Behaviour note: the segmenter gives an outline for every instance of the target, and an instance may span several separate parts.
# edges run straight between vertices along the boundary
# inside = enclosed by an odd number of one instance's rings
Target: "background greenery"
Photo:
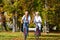
[[[21,18],[24,14],[24,11],[27,10],[28,10],[32,18],[31,22],[33,19],[33,14],[35,11],[39,11],[39,14],[42,18],[42,25],[44,25],[44,21],[48,22],[49,24],[54,25],[58,27],[60,30],[60,0],[0,0],[0,9],[1,7],[0,12],[4,11],[5,13],[6,11],[9,17],[5,17],[7,18],[11,18],[11,20],[14,12],[14,11],[17,12],[18,16],[18,18],[17,18],[20,23]],[[31,26],[35,27],[34,26],[33,24],[32,26],[33,23],[29,26],[31,27]]]

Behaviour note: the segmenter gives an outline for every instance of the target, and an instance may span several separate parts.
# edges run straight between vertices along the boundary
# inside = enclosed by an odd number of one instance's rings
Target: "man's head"
[[[35,12],[35,15],[38,16],[39,14],[39,12]]]

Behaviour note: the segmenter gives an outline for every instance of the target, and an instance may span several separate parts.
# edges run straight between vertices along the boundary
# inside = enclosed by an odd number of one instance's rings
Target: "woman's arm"
[[[21,20],[21,22],[22,24],[25,16],[23,16]]]

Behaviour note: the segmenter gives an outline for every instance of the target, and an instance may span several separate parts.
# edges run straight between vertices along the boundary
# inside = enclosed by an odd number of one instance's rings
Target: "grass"
[[[0,35],[0,40],[11,40],[15,38],[22,38],[22,34],[21,36],[22,33],[18,32],[13,33],[11,32],[1,32]]]
[[[24,38],[23,33],[21,32],[13,32],[15,33],[11,32],[0,32],[0,40],[23,40]],[[50,33],[46,35],[44,34],[43,33],[40,37],[39,36],[40,40],[60,40],[60,34],[50,34]],[[29,33],[27,40],[35,40],[35,36],[34,33],[30,32]]]

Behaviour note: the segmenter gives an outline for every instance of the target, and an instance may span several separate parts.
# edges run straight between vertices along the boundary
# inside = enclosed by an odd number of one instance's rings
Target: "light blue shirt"
[[[25,14],[22,18],[23,22],[25,23],[27,23],[25,22],[30,23],[30,19],[31,19],[29,14],[28,18],[28,22],[26,19]]]

